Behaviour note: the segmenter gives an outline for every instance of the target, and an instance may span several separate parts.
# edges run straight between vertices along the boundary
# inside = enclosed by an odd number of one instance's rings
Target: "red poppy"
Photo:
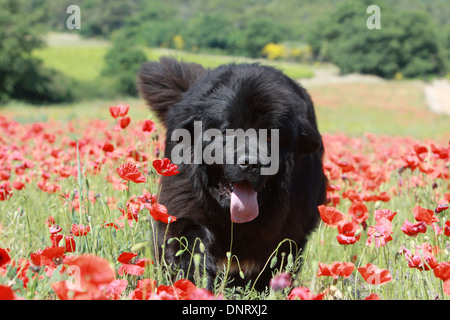
[[[173,286],[168,286],[162,285],[158,286],[157,290],[157,294],[165,300],[187,300],[192,292],[193,292],[197,289],[195,285],[190,281],[186,279],[180,279],[173,284]]]
[[[126,209],[124,209],[118,208],[120,209],[118,210],[122,212],[122,216],[118,219],[122,219],[126,218],[129,226],[133,228],[133,220],[137,222],[139,218],[140,208],[139,204],[129,201],[126,205]]]
[[[6,249],[0,248],[0,267],[10,262],[11,260],[10,255],[9,257],[8,250]]]
[[[10,286],[4,285],[0,285],[0,300],[16,300],[17,298],[14,292]]]
[[[346,278],[350,276],[354,269],[354,267],[353,263],[349,262],[344,263],[337,261],[335,261],[330,265],[319,263],[319,269],[317,275],[318,276],[330,276],[337,280],[339,276]]]
[[[58,233],[62,231],[62,228],[58,225],[55,224],[55,225],[50,226],[49,229],[50,234],[54,234]]]
[[[118,272],[119,275],[122,276],[125,274],[133,275],[137,276],[141,275],[145,272],[145,268],[142,267],[138,265],[130,264],[124,264],[119,267]]]
[[[365,300],[380,300],[380,298],[377,294],[373,293],[371,294],[364,299]]]
[[[129,298],[133,300],[146,300],[154,298],[160,298],[156,295],[155,291],[156,287],[156,281],[152,279],[143,279],[139,280],[136,289],[131,292],[128,297]]]
[[[122,264],[126,264],[130,263],[131,260],[137,256],[137,253],[124,252],[120,254],[117,260]]]
[[[360,224],[364,222],[368,217],[368,210],[366,206],[363,202],[359,201],[354,201],[350,207],[348,212],[352,215],[352,219],[356,222]]]
[[[114,147],[111,143],[107,142],[106,141],[103,145],[102,150],[105,152],[112,152],[114,151]]]
[[[166,158],[162,159],[157,159],[153,160],[152,164],[158,173],[164,176],[171,176],[175,175],[179,173],[178,168],[179,167],[175,164],[171,163],[170,159]]]
[[[106,259],[96,256],[88,254],[78,256],[71,256],[63,262],[68,265],[67,272],[72,276],[74,281],[62,281],[52,283],[52,288],[61,300],[85,300],[89,299],[94,300],[110,298],[122,292],[126,287],[124,282],[117,283],[113,282],[115,277],[115,273]]]
[[[59,246],[59,242],[62,240],[63,236],[62,234],[58,234],[54,233],[56,234],[52,234],[51,233],[50,238],[52,245],[53,249],[54,248]]]
[[[337,209],[336,208],[323,205],[319,205],[318,208],[321,217],[323,222],[327,225],[331,227],[335,227],[341,223],[344,219],[345,218],[344,214]]]
[[[157,201],[157,195],[146,191],[147,190],[144,190],[142,195],[138,196],[137,198],[137,202],[141,204],[141,207],[145,206],[143,205],[145,204],[149,204],[156,203]]]
[[[8,181],[4,182],[6,183],[0,184],[0,201],[4,201],[8,199],[12,196],[12,192],[10,186],[10,182]]]
[[[413,253],[405,248],[403,252],[410,268],[416,268],[420,270],[425,270],[425,271],[436,268],[438,265],[437,260],[433,253],[433,249],[428,243],[424,243],[421,245],[416,247],[414,255]]]
[[[223,298],[223,296],[222,295],[216,296],[210,291],[206,289],[202,288],[197,288],[191,292],[188,298],[188,300],[222,300]]]
[[[437,206],[435,210],[435,213],[440,213],[448,209],[449,207],[449,205],[447,204],[441,204]]]
[[[449,295],[450,295],[450,280],[447,280],[444,282],[443,289],[444,294]]]
[[[357,269],[365,281],[369,284],[375,285],[379,285],[384,284],[391,281],[392,280],[392,276],[391,275],[387,269],[381,269],[374,265],[370,263],[367,263],[366,265]]]
[[[112,117],[114,118],[121,117],[125,117],[127,114],[129,110],[129,106],[127,105],[119,105],[117,106],[111,106],[109,109]]]
[[[337,236],[337,240],[339,244],[346,245],[348,245],[356,243],[357,240],[356,237],[352,236],[347,236],[342,234],[338,234]]]
[[[427,228],[427,226],[425,222],[424,221],[420,221],[414,224],[405,219],[404,223],[401,228],[402,231],[407,235],[413,237],[417,236],[420,233],[425,233]]]
[[[69,236],[65,236],[65,248],[66,252],[74,252],[76,248],[76,244],[73,235],[67,235]]]
[[[78,274],[80,282],[81,288],[88,290],[93,288],[98,289],[99,285],[107,284],[115,279],[115,271],[111,266],[108,260],[104,259],[104,258],[89,254],[83,254],[74,258],[65,260],[64,263],[70,266],[77,266],[71,270],[75,270],[80,273]]]
[[[435,276],[440,279],[444,281],[450,280],[450,262],[441,262],[433,271]]]
[[[391,198],[391,196],[385,191],[384,191],[379,194],[380,195],[375,196],[375,201],[379,201],[388,202]]]
[[[125,274],[134,275],[138,276],[143,274],[145,270],[145,266],[147,266],[150,262],[150,260],[146,258],[140,259],[133,261],[131,260],[137,256],[137,253],[122,252],[119,256],[117,260],[122,264],[118,269],[118,273],[121,277]]]
[[[51,285],[52,289],[60,300],[90,300],[94,298],[88,292],[84,291],[80,288],[79,284],[71,281],[61,281],[57,282],[53,282]]]
[[[125,118],[120,118],[118,121],[119,125],[121,129],[125,129],[130,123],[131,119],[130,117],[123,117]]]
[[[23,190],[21,189],[25,188],[25,184],[19,181],[15,181],[12,183],[12,187],[17,190]]]
[[[392,240],[391,233],[392,235],[392,227],[391,223],[387,218],[381,217],[375,226],[369,226],[367,234],[368,234],[368,239],[367,237],[366,245],[370,246],[373,241],[377,248],[386,245],[386,243]]]
[[[155,203],[150,206],[148,204],[144,206],[149,210],[150,214],[156,221],[160,221],[166,223],[171,223],[176,221],[177,219],[176,217],[168,214],[167,212],[167,208],[163,205],[158,203]]]
[[[417,144],[413,146],[413,148],[417,155],[423,157],[421,160],[423,161],[426,154],[424,153],[428,153],[428,151],[427,147],[422,145]]]
[[[450,220],[448,221],[446,221],[444,228],[444,233],[445,235],[450,237]]]
[[[343,223],[341,223],[338,227],[338,233],[349,237],[355,237],[357,241],[359,240],[361,235],[360,233],[361,229],[359,224],[352,220],[353,221],[347,221]]]
[[[90,227],[89,225],[85,225],[79,224],[80,225],[74,224],[72,224],[71,230],[74,236],[80,237],[81,236],[86,236],[90,231]]]
[[[53,216],[48,216],[45,221],[45,224],[49,227],[50,227],[55,224],[55,220]]]
[[[134,164],[130,163],[126,163],[119,166],[120,167],[116,169],[116,171],[122,179],[136,183],[144,183],[146,182],[146,178],[143,174],[139,172],[138,168]]]
[[[362,195],[359,194],[356,190],[352,189],[347,189],[342,193],[342,197],[344,198],[348,198],[349,200],[353,202],[358,201],[362,201],[363,199]]]
[[[102,292],[104,292],[106,299],[111,300],[119,300],[123,292],[124,292],[128,285],[128,280],[124,279],[116,279],[105,285],[100,285],[99,288],[100,288]]]
[[[0,180],[5,180],[5,181],[9,180],[10,176],[11,178],[11,173],[10,175],[9,171],[4,170],[0,170]]]
[[[147,132],[151,132],[149,133],[156,131],[156,127],[154,122],[152,120],[148,119],[146,120],[145,120],[142,126],[142,131]]]
[[[381,217],[385,217],[386,218],[390,221],[392,222],[393,219],[397,213],[398,212],[392,212],[391,210],[387,209],[379,209],[374,212],[375,220],[377,221],[381,220]]]
[[[429,209],[424,208],[418,205],[416,205],[414,209],[414,218],[418,221],[424,221],[427,225],[431,225],[435,222],[439,222],[439,218],[434,215],[434,211]]]
[[[289,300],[322,300],[324,295],[325,294],[321,294],[315,295],[310,292],[309,288],[305,287],[296,287],[291,291],[287,298]]]
[[[31,261],[34,265],[39,266],[47,265],[48,266],[55,266],[54,260],[55,261],[61,261],[61,263],[63,258],[64,258],[65,248],[61,247],[54,247],[50,248],[47,248],[43,250],[39,250],[35,253],[31,253],[30,256]]]

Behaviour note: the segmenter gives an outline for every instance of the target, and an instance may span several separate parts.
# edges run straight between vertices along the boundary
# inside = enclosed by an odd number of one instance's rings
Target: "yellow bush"
[[[180,35],[175,35],[173,38],[173,42],[175,47],[177,50],[181,50],[183,49],[185,44],[184,45],[184,40],[182,36]]]
[[[403,80],[404,77],[402,73],[400,72],[396,72],[394,76],[395,80]]]
[[[286,49],[284,45],[283,44],[269,43],[263,47],[262,52],[269,60],[274,60],[278,58],[281,58],[286,57]]]

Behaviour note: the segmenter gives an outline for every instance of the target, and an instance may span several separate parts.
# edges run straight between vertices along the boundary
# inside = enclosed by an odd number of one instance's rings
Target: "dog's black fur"
[[[208,275],[210,288],[218,270],[226,260],[226,252],[230,250],[231,235],[230,200],[221,190],[225,182],[232,186],[235,182],[246,181],[258,192],[259,216],[251,222],[233,224],[232,254],[238,257],[241,267],[246,274],[245,281],[254,280],[280,242],[287,238],[295,241],[300,249],[305,246],[308,236],[316,226],[319,216],[317,206],[325,202],[326,194],[326,180],[322,169],[323,143],[317,127],[315,113],[312,101],[305,89],[274,68],[257,64],[233,64],[221,66],[213,70],[205,69],[197,64],[179,62],[170,58],[161,58],[159,62],[148,62],[143,64],[138,76],[138,86],[141,94],[167,128],[165,156],[170,158],[171,152],[177,141],[171,141],[171,133],[179,127],[192,131],[194,121],[202,121],[203,129],[216,128],[223,132],[227,129],[280,129],[279,170],[275,175],[261,176],[258,168],[249,173],[237,165],[180,164],[178,175],[163,178],[160,201],[178,220],[170,225],[165,236],[167,225],[159,223],[159,246],[165,238],[186,236],[191,249],[196,238],[200,238],[206,249],[206,262],[204,266]],[[166,261],[180,264],[186,273],[191,260],[187,253],[174,257],[180,247],[176,240],[165,248]],[[260,289],[267,285],[272,271],[267,267],[255,286]],[[188,277],[193,278],[193,266]],[[236,276],[235,284],[242,284]],[[196,253],[199,247],[197,242]]]

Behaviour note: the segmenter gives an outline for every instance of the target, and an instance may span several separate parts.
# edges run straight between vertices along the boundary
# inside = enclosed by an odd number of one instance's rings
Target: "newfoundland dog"
[[[179,166],[179,175],[162,178],[160,202],[167,207],[168,213],[177,217],[177,221],[168,225],[160,223],[158,227],[159,246],[166,240],[165,261],[179,265],[189,279],[194,278],[191,254],[201,253],[201,271],[206,271],[208,287],[212,288],[217,273],[227,265],[227,251],[238,258],[231,263],[230,271],[234,279],[233,285],[242,285],[251,279],[259,290],[268,285],[272,271],[266,263],[282,241],[288,239],[294,241],[298,250],[303,248],[319,220],[318,205],[323,204],[326,197],[326,180],[322,165],[323,148],[322,139],[317,127],[313,104],[306,90],[277,69],[257,64],[228,64],[211,70],[194,63],[183,63],[171,58],[162,58],[157,62],[143,63],[138,75],[138,90],[167,129],[166,135],[165,156]],[[166,241],[172,237],[185,238],[189,250],[180,251],[180,241]],[[245,275],[244,280],[237,276],[238,272]]]

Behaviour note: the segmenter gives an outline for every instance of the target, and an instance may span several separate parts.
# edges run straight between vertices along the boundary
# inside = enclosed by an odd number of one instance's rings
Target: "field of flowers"
[[[176,174],[176,168],[166,161],[161,161],[164,149],[164,131],[150,120],[132,118],[126,106],[105,107],[106,119],[31,122],[21,123],[0,115],[0,299],[284,299],[450,299],[450,225],[448,205],[450,201],[450,144],[448,140],[439,141],[366,134],[360,137],[351,137],[341,134],[324,134],[325,151],[324,170],[329,180],[327,204],[319,207],[322,221],[300,257],[287,256],[282,270],[275,270],[270,288],[264,292],[224,285],[224,274],[220,274],[219,284],[212,292],[203,288],[199,263],[203,257],[194,255],[192,262],[199,274],[194,283],[175,275],[176,271],[157,258],[153,249],[155,220],[169,225],[177,222],[158,201],[158,183],[161,175]],[[302,270],[292,274],[288,272],[300,258],[303,262]]]

